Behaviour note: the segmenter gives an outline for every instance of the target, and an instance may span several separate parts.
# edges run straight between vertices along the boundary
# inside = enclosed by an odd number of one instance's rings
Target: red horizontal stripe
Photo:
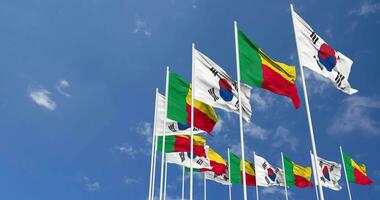
[[[298,109],[300,105],[300,101],[297,90],[296,85],[290,82],[277,73],[269,67],[263,64],[262,66],[263,74],[263,81],[262,88],[269,90],[274,93],[285,96],[289,97],[292,101],[295,107]]]
[[[219,163],[216,162],[212,160],[211,159],[210,164],[212,168],[211,171],[212,171],[217,175],[221,175],[226,173],[226,165]]]
[[[253,176],[249,174],[246,173],[245,178],[246,176],[246,185],[249,186],[256,186],[256,183],[255,176]],[[243,185],[243,178],[241,180]],[[242,171],[241,174],[242,176]]]
[[[370,179],[365,175],[360,172],[360,171],[355,168],[354,167],[354,171],[355,183],[362,185],[369,185],[373,183],[371,179]]]
[[[176,137],[176,142],[175,140],[174,148],[175,152],[189,152],[192,150],[190,149],[191,143],[190,145],[191,140],[189,138],[185,137]],[[194,155],[200,156],[201,157],[206,157],[206,154],[204,146],[193,145],[193,151]]]
[[[206,114],[199,110],[195,108],[194,109],[194,126],[202,130],[208,132],[206,133],[211,133],[216,123],[216,122],[209,118]],[[188,115],[187,121],[188,125],[191,125],[191,105],[187,104],[186,108]]]
[[[296,187],[298,187],[302,188],[312,186],[312,183],[307,180],[303,177],[302,176],[294,175],[294,179]]]

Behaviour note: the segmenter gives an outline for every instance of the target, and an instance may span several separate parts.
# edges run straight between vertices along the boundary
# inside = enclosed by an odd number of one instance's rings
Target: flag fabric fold
[[[162,146],[163,140],[163,136],[158,136],[157,139],[157,150],[161,152],[169,153],[176,152],[190,152],[191,143],[191,139],[189,135],[172,135],[170,136],[165,136],[165,149],[163,152]],[[193,151],[194,155],[202,157],[206,157],[205,142],[206,142],[205,138],[195,135],[197,136],[193,136],[194,140],[193,141]]]
[[[243,167],[243,163],[241,159],[237,156],[234,154],[230,152],[230,169],[228,170],[231,170],[230,173],[231,184],[242,184],[243,182],[243,171],[242,173]],[[246,185],[249,186],[256,186],[255,173],[255,169],[254,164],[251,163],[247,161],[244,162],[245,166],[246,174],[245,173],[246,181]]]
[[[172,153],[166,153],[166,158],[168,163],[176,164],[179,165],[183,166],[191,168],[190,167],[190,161],[191,163],[190,153],[188,152],[174,152]],[[192,165],[193,169],[211,169],[210,160],[204,157],[196,156],[192,160]]]
[[[256,182],[258,186],[262,186],[266,187],[271,186],[284,186],[284,174],[283,170],[277,167],[273,167],[265,158],[255,155],[255,159],[254,157],[255,162]]]
[[[285,96],[289,97],[292,101],[294,106],[298,109],[300,105],[300,101],[295,83],[296,77],[296,70],[294,66],[290,66],[273,60],[267,55],[242,32],[243,31],[238,30],[238,49],[239,53],[240,75],[241,81],[249,85],[261,88],[266,89],[276,94]]]
[[[363,164],[359,164],[354,161],[347,153],[343,152],[344,166],[345,164],[346,173],[348,181],[354,183],[362,185],[369,185],[373,183],[373,182],[368,176],[366,172],[366,166]]]
[[[233,80],[224,70],[209,58],[194,48],[194,65],[195,75],[193,84],[196,89],[194,93],[194,98],[208,104],[208,105],[219,108],[225,110],[229,112],[234,112],[239,114],[239,103],[237,81]],[[241,86],[242,115],[245,120],[249,122],[252,112],[250,103],[251,87],[247,85],[242,83]]]
[[[292,11],[293,20],[294,28],[299,55],[300,64],[310,69],[326,78],[330,80],[336,88],[348,94],[353,94],[357,92],[357,90],[352,88],[349,83],[348,80],[353,62],[352,60],[344,55],[340,52],[335,50],[328,44],[308,25],[306,21],[301,18],[295,11]]]
[[[182,124],[187,124],[189,127],[191,124],[191,108],[192,96],[191,85],[185,80],[178,75],[170,72],[169,77],[168,106],[167,117]],[[213,108],[210,106],[198,100],[194,99],[194,126],[210,134],[218,120],[218,118]]]
[[[284,157],[284,169],[286,181],[286,185],[290,187],[296,186],[297,187],[302,188],[307,187],[312,185],[310,181],[311,177],[311,168],[309,167],[304,167],[299,165],[295,163],[285,156]]]
[[[319,179],[320,184],[324,187],[337,191],[341,190],[343,188],[339,185],[339,181],[341,178],[341,165],[335,162],[326,160],[319,157],[317,157],[317,162],[316,169],[319,175],[318,179]],[[313,154],[311,154],[311,159],[314,166],[314,159]]]

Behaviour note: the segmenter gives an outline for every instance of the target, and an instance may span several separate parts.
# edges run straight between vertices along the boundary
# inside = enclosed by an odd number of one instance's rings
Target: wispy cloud
[[[327,88],[332,85],[328,79],[306,68],[304,68],[304,73],[307,87],[308,91],[314,94],[323,94],[325,93]],[[301,81],[301,77],[297,80]]]
[[[36,104],[45,108],[51,111],[54,111],[56,108],[56,103],[52,100],[50,96],[50,92],[48,90],[41,88],[39,89],[30,89],[29,92],[29,96]]]
[[[192,8],[195,9],[198,7],[197,2],[197,0],[192,0]]]
[[[134,27],[132,32],[135,34],[142,34],[147,37],[148,37],[148,38],[152,36],[152,33],[150,29],[145,21],[141,19],[136,19],[134,23],[135,23]]]
[[[142,179],[140,178],[125,177],[124,180],[125,183],[128,184],[135,184],[140,183]]]
[[[289,146],[291,149],[291,150],[295,151],[299,141],[298,140],[288,129],[282,126],[278,126],[274,134],[274,137],[272,145],[273,147],[278,148],[285,146]]]
[[[362,2],[358,8],[350,10],[349,13],[350,14],[351,14],[359,16],[367,16],[371,14],[374,14],[380,11],[380,3],[373,3],[370,1],[362,1]]]
[[[285,192],[283,187],[279,188],[280,187],[263,187],[262,191],[261,189],[261,194],[263,194],[265,196],[269,196],[269,195],[273,196],[274,195],[278,195],[285,196]],[[288,197],[291,197],[293,195],[291,191],[288,190]]]
[[[85,176],[84,175],[83,180],[85,185],[85,189],[89,191],[96,191],[100,189],[100,183],[97,181],[92,181],[89,177]]]
[[[138,154],[138,151],[133,148],[134,147],[128,144],[122,144],[124,145],[115,146],[114,148],[121,153],[125,154],[132,158],[135,158],[136,154]]]
[[[332,28],[331,27],[326,29],[324,30],[326,31],[324,31],[328,38],[330,39],[334,39]]]
[[[146,122],[142,122],[135,128],[135,132],[141,135],[146,138],[150,145],[152,142],[152,138],[153,132],[152,123]]]
[[[342,105],[336,113],[340,113],[333,117],[332,123],[327,130],[328,133],[337,135],[351,133],[356,130],[363,134],[380,135],[379,122],[371,117],[371,113],[375,111],[380,109],[380,101],[368,97],[360,96],[350,96],[344,100]]]
[[[218,122],[215,126],[213,130],[213,133],[218,134],[222,132],[224,123],[224,120],[220,118]]]
[[[269,131],[263,128],[256,124],[252,123],[245,123],[244,126],[244,131],[247,135],[257,139],[264,140],[268,139]]]
[[[60,80],[57,86],[56,87],[57,91],[62,95],[68,97],[72,96],[71,95],[63,90],[65,90],[65,89],[70,87],[70,85],[68,81],[66,80]]]
[[[253,112],[258,111],[265,111],[272,107],[272,106],[275,101],[275,96],[266,91],[262,90],[253,90],[250,98],[253,102]]]

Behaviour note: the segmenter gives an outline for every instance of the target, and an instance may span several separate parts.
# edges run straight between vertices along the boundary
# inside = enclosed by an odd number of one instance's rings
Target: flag
[[[192,100],[191,96],[192,92],[191,89],[191,85],[185,80],[179,76],[171,72],[169,75],[168,104],[168,108],[167,117],[182,124],[191,125],[191,104]],[[209,133],[211,132],[218,120],[218,119],[214,110],[212,107],[200,101],[194,99],[194,126]]]
[[[206,156],[209,161],[210,167],[206,168],[193,169],[194,172],[205,172],[207,171],[212,172],[216,175],[221,175],[226,174],[227,168],[227,164],[226,162],[221,156],[208,146],[206,146],[207,153]],[[189,171],[190,171],[189,167],[184,170]]]
[[[166,153],[166,158],[168,163],[169,163],[175,164],[187,167],[190,167],[191,157],[190,159],[191,156],[189,152],[175,152],[171,153]],[[195,158],[193,158],[192,165],[193,169],[211,169],[210,163],[209,159],[205,158],[206,157],[195,156]]]
[[[270,163],[269,164],[265,158],[255,155],[255,159],[254,157],[255,162],[256,182],[258,186],[262,186],[266,187],[271,186],[284,186],[284,173],[282,169],[275,167],[273,167]]]
[[[211,171],[206,171],[208,172],[204,172],[206,176],[206,179],[211,180],[224,185],[229,185],[229,181],[227,171],[225,173],[218,175]]]
[[[359,164],[354,161],[349,155],[343,152],[343,158],[346,171],[346,175],[349,182],[358,183],[356,184],[365,185],[369,185],[373,183],[371,179],[367,176],[366,170],[366,166],[363,164]]]
[[[238,47],[239,53],[240,75],[241,81],[251,86],[253,86],[266,89],[276,94],[286,96],[290,98],[297,109],[300,105],[300,101],[295,83],[296,77],[296,70],[294,66],[290,66],[283,63],[277,62],[273,60],[267,55],[257,45],[250,41],[248,37],[244,35],[245,34],[238,29]]]
[[[299,56],[300,64],[329,79],[333,83],[335,87],[344,92],[351,95],[357,92],[357,90],[352,88],[351,87],[348,81],[349,76],[353,62],[352,60],[344,55],[340,52],[335,50],[328,44],[305,22],[296,12],[292,11],[293,20],[294,28]]]
[[[318,173],[319,177],[316,177],[319,179],[319,183],[323,186],[331,189],[337,191],[341,190],[343,188],[339,185],[339,181],[341,177],[341,165],[335,162],[326,160],[319,157],[317,157],[317,162],[316,169]],[[311,159],[314,166],[314,159],[313,154],[311,154]]]
[[[156,107],[157,107],[156,129],[156,135],[163,135],[165,115],[165,96],[162,95],[158,93],[158,99]],[[167,118],[166,121],[165,135],[186,134],[190,134],[191,128],[190,126],[186,124],[182,124],[178,122],[171,120]],[[205,131],[203,131],[195,127],[194,128],[192,133],[197,134]]]
[[[186,135],[172,135],[170,136],[165,136],[165,148],[164,152],[166,153],[177,152],[189,152],[191,151],[190,147],[191,143],[191,139],[190,136]],[[193,154],[201,157],[206,157],[206,153],[204,145],[205,145],[205,138],[198,136],[193,136],[194,140],[193,141]],[[163,136],[158,136],[157,139],[157,147],[158,151],[162,152],[162,148]]]
[[[229,112],[234,112],[239,114],[239,103],[237,81],[233,80],[224,70],[209,58],[194,48],[194,72],[195,70],[194,82],[193,84],[196,89],[194,92],[194,98],[198,100],[206,103],[212,106],[225,110]],[[252,113],[251,109],[250,100],[250,95],[251,87],[247,85],[242,83],[241,86],[242,115],[245,120],[249,122]]]
[[[230,152],[230,174],[231,184],[243,184],[242,171],[243,168],[242,161],[239,157],[234,154]],[[245,170],[246,174],[245,173],[246,181],[246,185],[251,186],[255,186],[256,184],[255,175],[255,171],[254,164],[251,163],[247,161],[244,162],[245,166]]]
[[[294,186],[302,188],[307,187],[312,185],[310,181],[311,177],[311,168],[309,167],[304,167],[297,164],[292,161],[288,158],[284,156],[284,169],[286,181],[286,185],[290,187]]]

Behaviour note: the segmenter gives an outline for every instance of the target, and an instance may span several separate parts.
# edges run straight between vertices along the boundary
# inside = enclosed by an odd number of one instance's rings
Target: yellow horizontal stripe
[[[311,175],[311,168],[309,167],[303,167],[299,165],[298,165],[293,162],[293,170],[294,174],[305,178],[306,180],[310,181]]]
[[[354,168],[358,170],[363,174],[366,176],[367,176],[366,171],[366,166],[363,164],[358,164],[353,160],[351,158],[351,164]]]
[[[247,161],[245,161],[245,170],[246,174],[253,175],[251,176],[255,176],[254,164],[251,163]],[[241,165],[240,164],[240,168],[241,172],[243,170],[243,166]]]
[[[296,78],[296,71],[295,66],[290,66],[286,64],[272,60],[269,56],[267,56],[260,48],[259,51],[261,58],[262,64],[266,65],[279,74],[285,79],[292,83],[294,83]]]
[[[196,135],[194,135],[193,138],[193,144],[199,146],[204,146],[205,142],[206,144],[206,139],[203,137]],[[190,139],[192,137],[188,135],[176,135],[177,137],[181,137]]]
[[[194,100],[194,108],[198,109],[199,110],[208,116],[208,118],[209,118],[215,122],[219,121],[218,120],[218,118],[213,108],[207,104],[204,103],[195,99]],[[192,85],[190,84],[189,90],[187,95],[186,98],[186,103],[189,105],[191,105],[191,99],[192,89]]]
[[[226,161],[217,153],[213,150],[214,149],[209,148],[207,156],[209,160],[211,160],[221,164],[227,165]]]

